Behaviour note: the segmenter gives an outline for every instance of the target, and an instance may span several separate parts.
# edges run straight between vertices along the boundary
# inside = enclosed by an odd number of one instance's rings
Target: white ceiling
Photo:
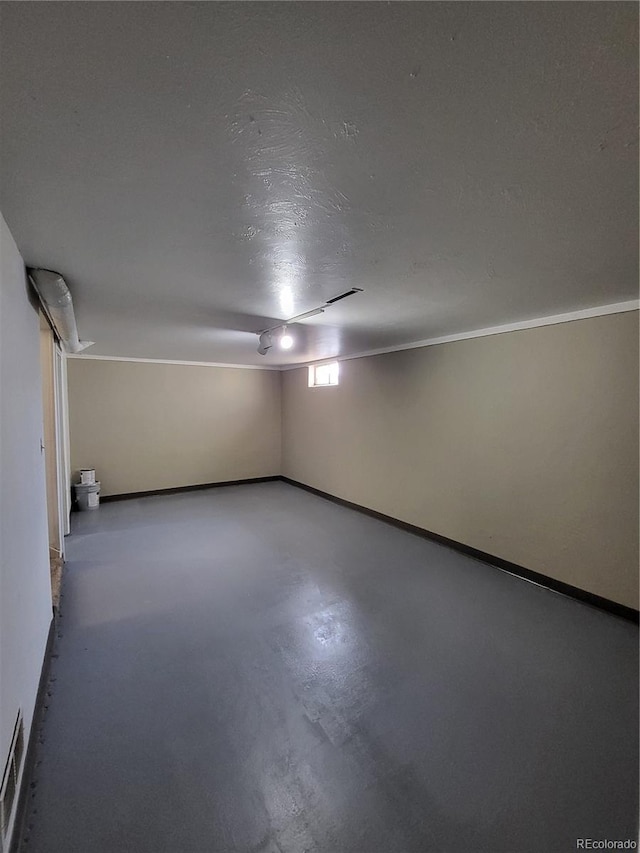
[[[2,143],[1,207],[27,264],[58,270],[72,289],[81,336],[97,342],[91,354],[272,365],[341,355],[638,298],[637,189],[638,6],[631,3],[172,3],[0,3],[1,8]],[[312,308],[354,285],[365,291],[295,328],[296,347],[289,353],[256,354],[256,329]]]

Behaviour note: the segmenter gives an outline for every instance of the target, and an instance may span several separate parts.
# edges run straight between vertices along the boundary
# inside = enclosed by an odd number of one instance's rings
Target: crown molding
[[[409,343],[363,351],[356,353],[283,365],[259,365],[190,361],[83,354],[68,354],[67,358],[86,360],[95,360],[211,367],[219,368],[282,371],[294,370],[312,364],[319,364],[334,361],[344,361],[413,349],[502,334],[620,313],[640,310],[640,299],[617,303],[521,321],[512,323],[436,337]]]
[[[280,371],[280,366],[221,363],[148,358],[132,357],[106,356],[102,355],[67,354],[68,359],[126,362],[157,364],[164,364],[221,368],[238,369],[261,370]]]
[[[471,339],[566,323],[574,321],[640,310],[640,299],[624,302],[611,304],[507,324],[427,339],[410,343],[374,349],[332,358],[325,358],[307,362],[301,362],[294,365],[283,365],[280,369],[284,371],[301,368],[309,364],[317,364],[335,361],[344,361],[401,351],[432,346]]]

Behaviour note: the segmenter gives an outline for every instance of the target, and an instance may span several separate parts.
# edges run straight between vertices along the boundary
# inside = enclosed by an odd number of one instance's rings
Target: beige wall
[[[74,471],[82,467],[95,467],[104,495],[118,494],[280,474],[281,424],[280,374],[274,371],[171,364],[69,359],[68,364],[71,464]]]
[[[631,312],[342,362],[339,387],[308,389],[306,368],[283,374],[283,474],[322,490],[427,529],[628,606],[638,607],[638,312]]]

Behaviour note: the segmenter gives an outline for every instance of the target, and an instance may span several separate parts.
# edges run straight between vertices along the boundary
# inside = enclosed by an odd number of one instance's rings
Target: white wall
[[[278,475],[281,467],[281,380],[278,371],[192,365],[85,359],[67,359],[72,470],[89,467],[96,468],[103,496]]]
[[[638,311],[635,311],[342,362],[338,388],[307,388],[307,369],[286,371],[283,384],[283,473],[291,478],[630,607],[638,608]]]
[[[9,748],[17,711],[21,707],[28,739],[52,611],[49,571],[44,457],[40,445],[43,430],[41,381],[39,353],[39,320],[37,310],[29,300],[23,261],[3,218],[0,216],[1,239],[0,266],[0,649],[0,762],[3,766]]]

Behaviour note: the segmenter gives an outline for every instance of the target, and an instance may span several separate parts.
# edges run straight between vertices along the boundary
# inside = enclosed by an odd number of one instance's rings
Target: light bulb
[[[280,345],[282,349],[288,349],[292,348],[294,341],[292,337],[289,334],[285,333],[280,337]]]

